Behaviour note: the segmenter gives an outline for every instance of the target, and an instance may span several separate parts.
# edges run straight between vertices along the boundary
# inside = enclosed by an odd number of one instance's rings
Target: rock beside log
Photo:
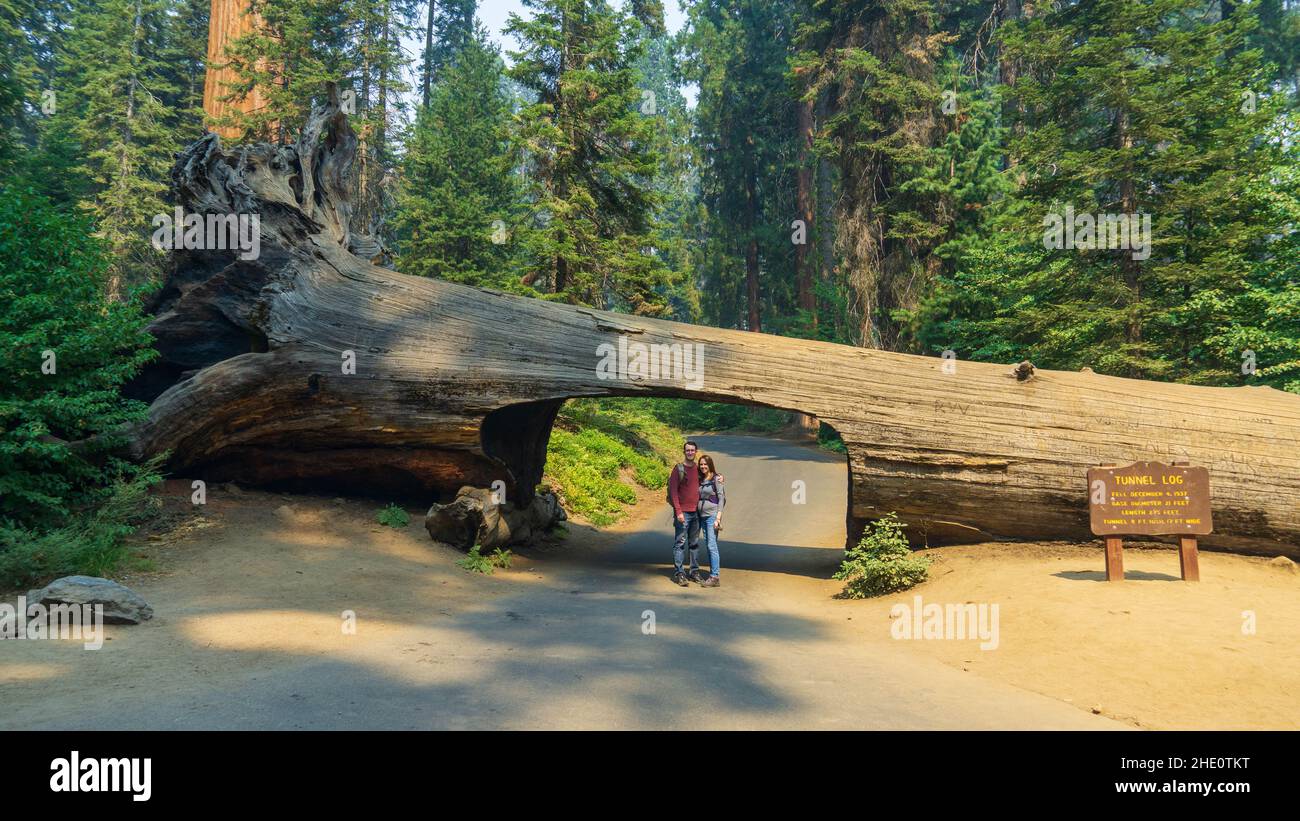
[[[39,603],[47,607],[58,605],[90,606],[103,605],[103,622],[113,624],[138,624],[153,617],[153,610],[145,600],[129,588],[104,578],[77,575],[59,578],[40,590],[30,591],[26,596],[28,605]]]
[[[477,543],[484,552],[513,545],[527,544],[558,522],[567,518],[554,493],[548,492],[537,493],[526,507],[519,509],[510,503],[494,504],[491,490],[466,486],[461,488],[452,502],[445,504],[433,503],[426,516],[425,526],[432,539],[468,551]]]

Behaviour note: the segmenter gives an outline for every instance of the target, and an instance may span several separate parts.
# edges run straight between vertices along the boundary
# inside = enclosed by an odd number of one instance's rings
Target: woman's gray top
[[[720,481],[716,475],[700,483],[698,511],[702,516],[715,516],[725,504],[725,481]]]

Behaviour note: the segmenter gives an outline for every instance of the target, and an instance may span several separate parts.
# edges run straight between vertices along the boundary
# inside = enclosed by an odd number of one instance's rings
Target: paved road
[[[846,476],[842,458],[790,443],[742,436],[699,437],[704,451],[714,454],[729,487],[721,589],[679,588],[669,582],[670,533],[667,513],[656,514],[614,548],[563,551],[531,561],[535,576],[515,572],[491,579],[493,593],[472,606],[378,634],[353,653],[247,654],[236,671],[205,675],[189,671],[188,684],[151,692],[150,682],[183,681],[165,662],[142,671],[134,689],[61,679],[43,683],[47,693],[76,689],[57,713],[41,708],[39,695],[19,699],[30,707],[0,716],[0,727],[147,728],[808,728],[861,729],[1114,728],[1119,725],[1055,700],[974,676],[916,654],[890,640],[886,623],[853,622],[854,604],[829,598],[838,585],[828,580],[841,555]],[[796,481],[805,482],[806,504],[791,503]],[[653,635],[644,629],[652,615]]]

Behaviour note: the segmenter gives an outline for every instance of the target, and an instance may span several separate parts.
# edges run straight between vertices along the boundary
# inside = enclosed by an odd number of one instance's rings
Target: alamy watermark
[[[86,605],[56,604],[48,606],[38,601],[28,606],[26,596],[18,596],[16,607],[6,602],[0,602],[0,640],[11,639],[25,639],[82,640],[84,649],[97,650],[104,645],[103,604]]]
[[[1088,213],[1076,213],[1072,206],[1067,206],[1063,213],[1049,212],[1043,219],[1044,234],[1043,244],[1048,250],[1077,249],[1083,250],[1116,249],[1130,250],[1133,260],[1146,260],[1151,254],[1151,217],[1150,213],[1122,214],[1099,213],[1095,215]]]
[[[183,250],[237,250],[241,260],[252,260],[260,257],[260,216],[256,214],[210,214],[186,213],[178,205],[172,214],[158,214],[153,217],[152,224],[155,228],[151,241],[154,248],[160,251]]]
[[[81,757],[79,751],[73,749],[68,756],[53,759],[50,764],[51,776],[49,784],[51,792],[121,792],[131,794],[134,802],[143,802],[151,799],[151,758],[109,758]]]
[[[704,346],[700,343],[647,344],[629,341],[627,335],[620,335],[617,345],[603,342],[595,349],[599,360],[596,369],[597,378],[601,380],[633,381],[654,380],[672,380],[697,390],[703,387]]]
[[[921,595],[914,595],[912,605],[897,603],[890,608],[891,621],[890,634],[896,640],[969,640],[980,639],[980,650],[995,650],[999,645],[999,605],[982,603],[946,604],[942,605],[935,603],[923,604]]]

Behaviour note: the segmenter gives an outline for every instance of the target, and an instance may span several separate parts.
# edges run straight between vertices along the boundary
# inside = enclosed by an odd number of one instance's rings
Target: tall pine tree
[[[406,147],[395,221],[399,255],[396,266],[404,272],[508,290],[521,290],[516,258],[519,206],[517,177],[513,172],[518,158],[510,139],[511,101],[503,88],[504,64],[484,31],[480,30],[440,72],[427,106],[419,110]]]
[[[528,20],[512,14],[507,29],[521,44],[508,75],[536,97],[517,116],[516,134],[527,156],[533,229],[528,232],[529,281],[536,286],[547,286],[552,299],[655,315],[665,312],[670,273],[653,251],[657,198],[651,185],[661,158],[653,151],[654,120],[641,112],[642,94],[638,87],[636,22],[604,0],[523,0],[536,13]]]

